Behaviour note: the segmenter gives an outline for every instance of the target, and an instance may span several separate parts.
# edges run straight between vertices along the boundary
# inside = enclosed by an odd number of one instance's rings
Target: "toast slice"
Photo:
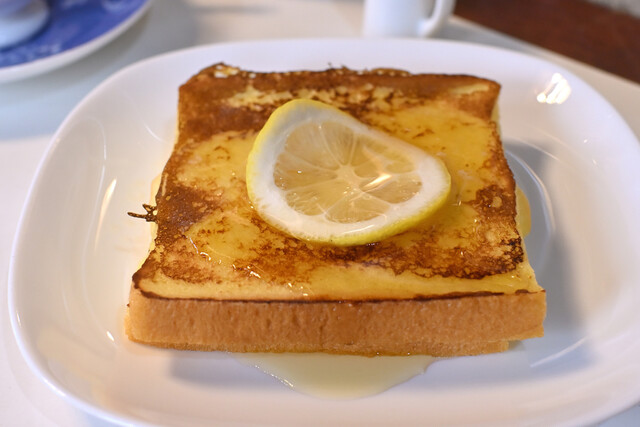
[[[256,73],[218,63],[199,72],[179,89],[178,135],[174,150],[162,173],[151,220],[157,225],[153,248],[132,280],[126,332],[133,341],[170,348],[243,352],[321,352],[369,355],[429,354],[435,356],[469,355],[507,350],[510,341],[542,336],[546,308],[545,291],[537,284],[517,226],[515,181],[506,161],[494,115],[500,88],[496,82],[471,76],[418,74],[389,69],[357,71],[344,68],[315,71]],[[373,244],[351,247],[336,247],[297,240],[265,224],[249,204],[244,178],[246,159],[256,135],[275,108],[293,98],[310,98],[334,105],[367,124],[416,145],[443,159],[452,177],[452,188],[447,204],[432,217],[408,231]]]

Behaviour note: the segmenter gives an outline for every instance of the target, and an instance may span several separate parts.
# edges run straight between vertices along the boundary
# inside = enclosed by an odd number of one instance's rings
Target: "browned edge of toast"
[[[226,301],[187,299],[169,299],[148,297],[132,286],[127,323],[127,333],[132,340],[163,347],[198,350],[215,350],[237,352],[319,352],[366,355],[386,354],[391,355],[426,354],[434,356],[457,356],[486,353],[507,350],[508,341],[543,336],[542,323],[546,309],[545,292],[460,297],[425,300],[398,300],[353,302],[333,301],[303,303],[246,301]]]

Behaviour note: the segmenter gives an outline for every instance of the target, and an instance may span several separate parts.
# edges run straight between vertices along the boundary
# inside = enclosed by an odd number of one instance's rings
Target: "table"
[[[534,2],[526,0],[488,0],[481,2],[471,0],[457,0],[455,11],[456,15],[545,48],[615,74],[640,84],[640,40],[635,35],[640,33],[640,12],[637,6],[635,12],[625,11],[623,5],[625,1],[605,0],[538,0]],[[604,7],[607,3],[617,7]],[[626,2],[628,8],[632,5]]]
[[[122,67],[147,57],[168,51],[197,45],[237,40],[307,37],[356,37],[360,35],[362,5],[360,1],[322,0],[315,1],[283,0],[264,1],[250,0],[183,0],[156,0],[146,16],[113,42],[78,62],[47,74],[0,86],[0,201],[0,288],[3,296],[0,313],[2,347],[0,359],[0,425],[43,426],[55,425],[74,426],[106,426],[111,424],[75,409],[54,393],[29,370],[18,351],[9,323],[6,300],[7,276],[11,247],[19,217],[38,164],[56,129],[74,106],[99,83]],[[531,54],[557,63],[578,75],[607,98],[631,126],[636,135],[640,135],[640,85],[516,39],[455,16],[435,37],[492,45]],[[640,424],[640,405],[603,423],[608,427]]]

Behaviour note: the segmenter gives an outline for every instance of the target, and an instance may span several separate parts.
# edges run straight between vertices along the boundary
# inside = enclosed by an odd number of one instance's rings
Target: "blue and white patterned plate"
[[[123,32],[139,19],[149,7],[151,0],[49,0],[50,14],[49,21],[43,29],[31,39],[16,46],[0,50],[0,83],[17,80],[52,70],[74,61],[94,51],[112,40]]]

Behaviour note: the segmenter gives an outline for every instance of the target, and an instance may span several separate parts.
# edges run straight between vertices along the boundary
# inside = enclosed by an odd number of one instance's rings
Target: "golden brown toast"
[[[535,281],[516,222],[515,183],[503,152],[494,115],[500,85],[478,77],[422,74],[386,69],[356,72],[345,68],[314,72],[253,73],[219,63],[198,73],[179,89],[178,140],[162,174],[154,220],[158,229],[152,252],[133,277],[126,330],[132,340],[165,347],[242,352],[266,351],[321,352],[360,354],[428,354],[439,356],[476,354],[506,350],[509,341],[542,336],[546,307],[544,291]],[[244,178],[246,159],[256,135],[274,109],[293,98],[312,98],[338,107],[363,122],[416,145],[443,159],[452,177],[452,189],[446,205],[437,214],[408,231],[376,243],[351,247],[336,247],[297,240],[265,224],[249,204]]]

